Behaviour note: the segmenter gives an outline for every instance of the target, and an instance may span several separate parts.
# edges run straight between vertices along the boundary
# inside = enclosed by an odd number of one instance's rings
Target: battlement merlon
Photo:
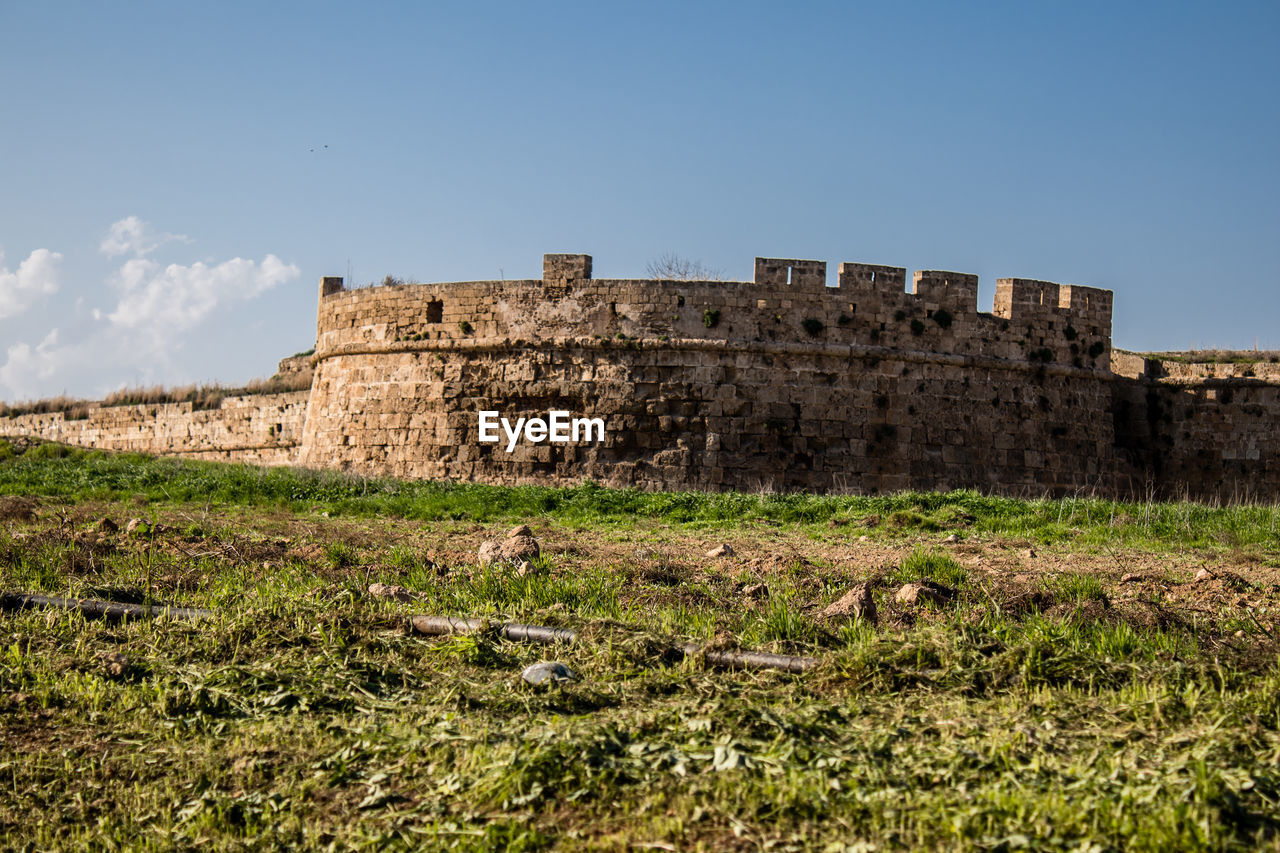
[[[850,262],[841,262],[838,267],[838,283],[841,290],[885,291],[903,292],[905,288],[906,268]]]
[[[753,280],[756,285],[764,285],[774,287],[788,287],[813,289],[826,287],[826,262],[813,260],[764,258],[756,257]]]
[[[1068,311],[1073,315],[1100,328],[1105,328],[1109,332],[1111,328],[1113,308],[1113,292],[1098,288],[1075,285],[1063,285],[1060,289],[1059,308]]]
[[[592,256],[584,254],[543,254],[543,284],[564,287],[575,281],[591,280],[592,276]]]
[[[320,283],[319,293],[321,300],[325,297],[344,290],[344,281],[343,277],[326,276],[321,278]]]
[[[926,302],[957,312],[975,313],[977,309],[978,275],[946,271],[924,270],[914,272],[912,293]]]
[[[1005,278],[997,280],[993,311],[994,315],[1008,319],[1032,318],[1066,314],[1076,321],[1089,324],[1110,335],[1114,294],[1108,290],[1077,285],[1060,285],[1052,282],[1024,279]]]

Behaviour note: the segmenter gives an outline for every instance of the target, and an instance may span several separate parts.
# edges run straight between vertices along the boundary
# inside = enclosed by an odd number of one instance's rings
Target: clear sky
[[[648,262],[669,251],[746,280],[757,255],[858,262],[979,273],[981,310],[989,310],[996,277],[1021,276],[1114,289],[1116,345],[1136,349],[1280,347],[1280,3],[944,2],[342,3],[0,2],[0,399],[12,401],[62,393],[91,397],[122,386],[241,381],[271,373],[278,358],[312,346],[318,277],[351,272],[358,283],[393,275],[422,281],[539,277],[543,252],[592,253],[597,277],[643,277]]]

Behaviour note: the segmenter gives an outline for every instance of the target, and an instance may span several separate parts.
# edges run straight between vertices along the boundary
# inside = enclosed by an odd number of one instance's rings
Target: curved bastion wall
[[[194,411],[190,403],[90,407],[78,420],[61,413],[0,417],[0,435],[30,435],[91,447],[450,480],[560,484],[591,479],[608,485],[669,489],[877,492],[970,487],[1009,495],[1096,493],[1123,496],[1277,500],[1280,496],[1280,364],[1184,364],[1111,351],[1111,292],[1025,279],[999,279],[992,312],[978,312],[976,276],[942,271],[916,272],[909,283],[904,268],[843,262],[832,277],[822,261],[757,258],[753,282],[594,279],[587,255],[546,255],[542,279],[394,285],[347,290],[337,277],[321,280],[315,354],[283,360],[280,375],[314,369],[309,391],[228,397],[216,408]],[[562,443],[479,439],[480,413],[493,412],[513,423],[558,412],[604,423],[603,439]]]
[[[1019,279],[1000,279],[993,313],[977,312],[977,277],[949,272],[919,272],[908,294],[904,268],[842,263],[832,287],[827,285],[826,264],[814,261],[757,258],[754,282],[601,280],[592,278],[588,255],[548,255],[541,280],[396,285],[346,291],[335,278],[322,282],[313,386],[300,455],[302,464],[405,476],[507,483],[591,480],[641,488],[854,491],[974,487],[992,491],[1040,493],[1114,487],[1113,432],[1109,411],[1111,296],[1107,291]],[[605,421],[605,438],[599,443],[482,444],[478,440],[479,412],[496,411],[513,422],[557,410]]]

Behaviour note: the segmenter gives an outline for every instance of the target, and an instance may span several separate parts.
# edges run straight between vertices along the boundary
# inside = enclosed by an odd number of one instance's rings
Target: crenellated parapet
[[[1061,285],[1052,282],[1015,278],[998,279],[993,312],[998,316],[1013,320],[1033,318],[1062,319],[1096,327],[1100,334],[1104,329],[1109,336],[1112,317],[1113,295],[1111,291],[1076,285]]]
[[[1086,361],[1109,365],[1110,354],[1113,295],[1111,291],[1076,285],[1061,285],[1051,282],[1027,279],[1006,278],[998,279],[993,311],[994,315],[1007,320],[1014,331],[1037,343],[1045,357],[1052,350],[1054,360],[1064,360],[1079,364]]]
[[[1110,349],[1111,292],[1100,289],[1021,279],[999,279],[993,312],[978,311],[978,276],[936,269],[914,272],[908,289],[906,268],[851,262],[840,263],[835,281],[828,285],[826,261],[756,257],[752,282],[594,279],[591,255],[550,253],[544,256],[541,280],[484,281],[382,286],[347,291],[339,278],[322,281],[317,344],[320,356],[345,348],[373,345],[444,346],[488,340],[534,341],[561,338],[672,341],[718,341],[765,346],[776,344],[835,345],[993,358],[1032,365],[1106,371]]]

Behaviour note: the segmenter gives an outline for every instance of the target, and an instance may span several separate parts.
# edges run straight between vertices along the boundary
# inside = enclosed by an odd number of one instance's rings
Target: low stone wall
[[[86,418],[67,419],[63,412],[0,418],[0,435],[32,436],[79,446],[110,450],[179,455],[211,459],[231,459],[275,465],[296,464],[306,416],[309,391],[225,398],[217,409],[194,410],[190,402],[102,407],[91,407]]]
[[[1155,362],[1151,375],[1116,383],[1112,407],[1117,449],[1118,492],[1126,495],[1227,501],[1280,500],[1280,409],[1280,383],[1245,376],[1161,378],[1169,362]]]

